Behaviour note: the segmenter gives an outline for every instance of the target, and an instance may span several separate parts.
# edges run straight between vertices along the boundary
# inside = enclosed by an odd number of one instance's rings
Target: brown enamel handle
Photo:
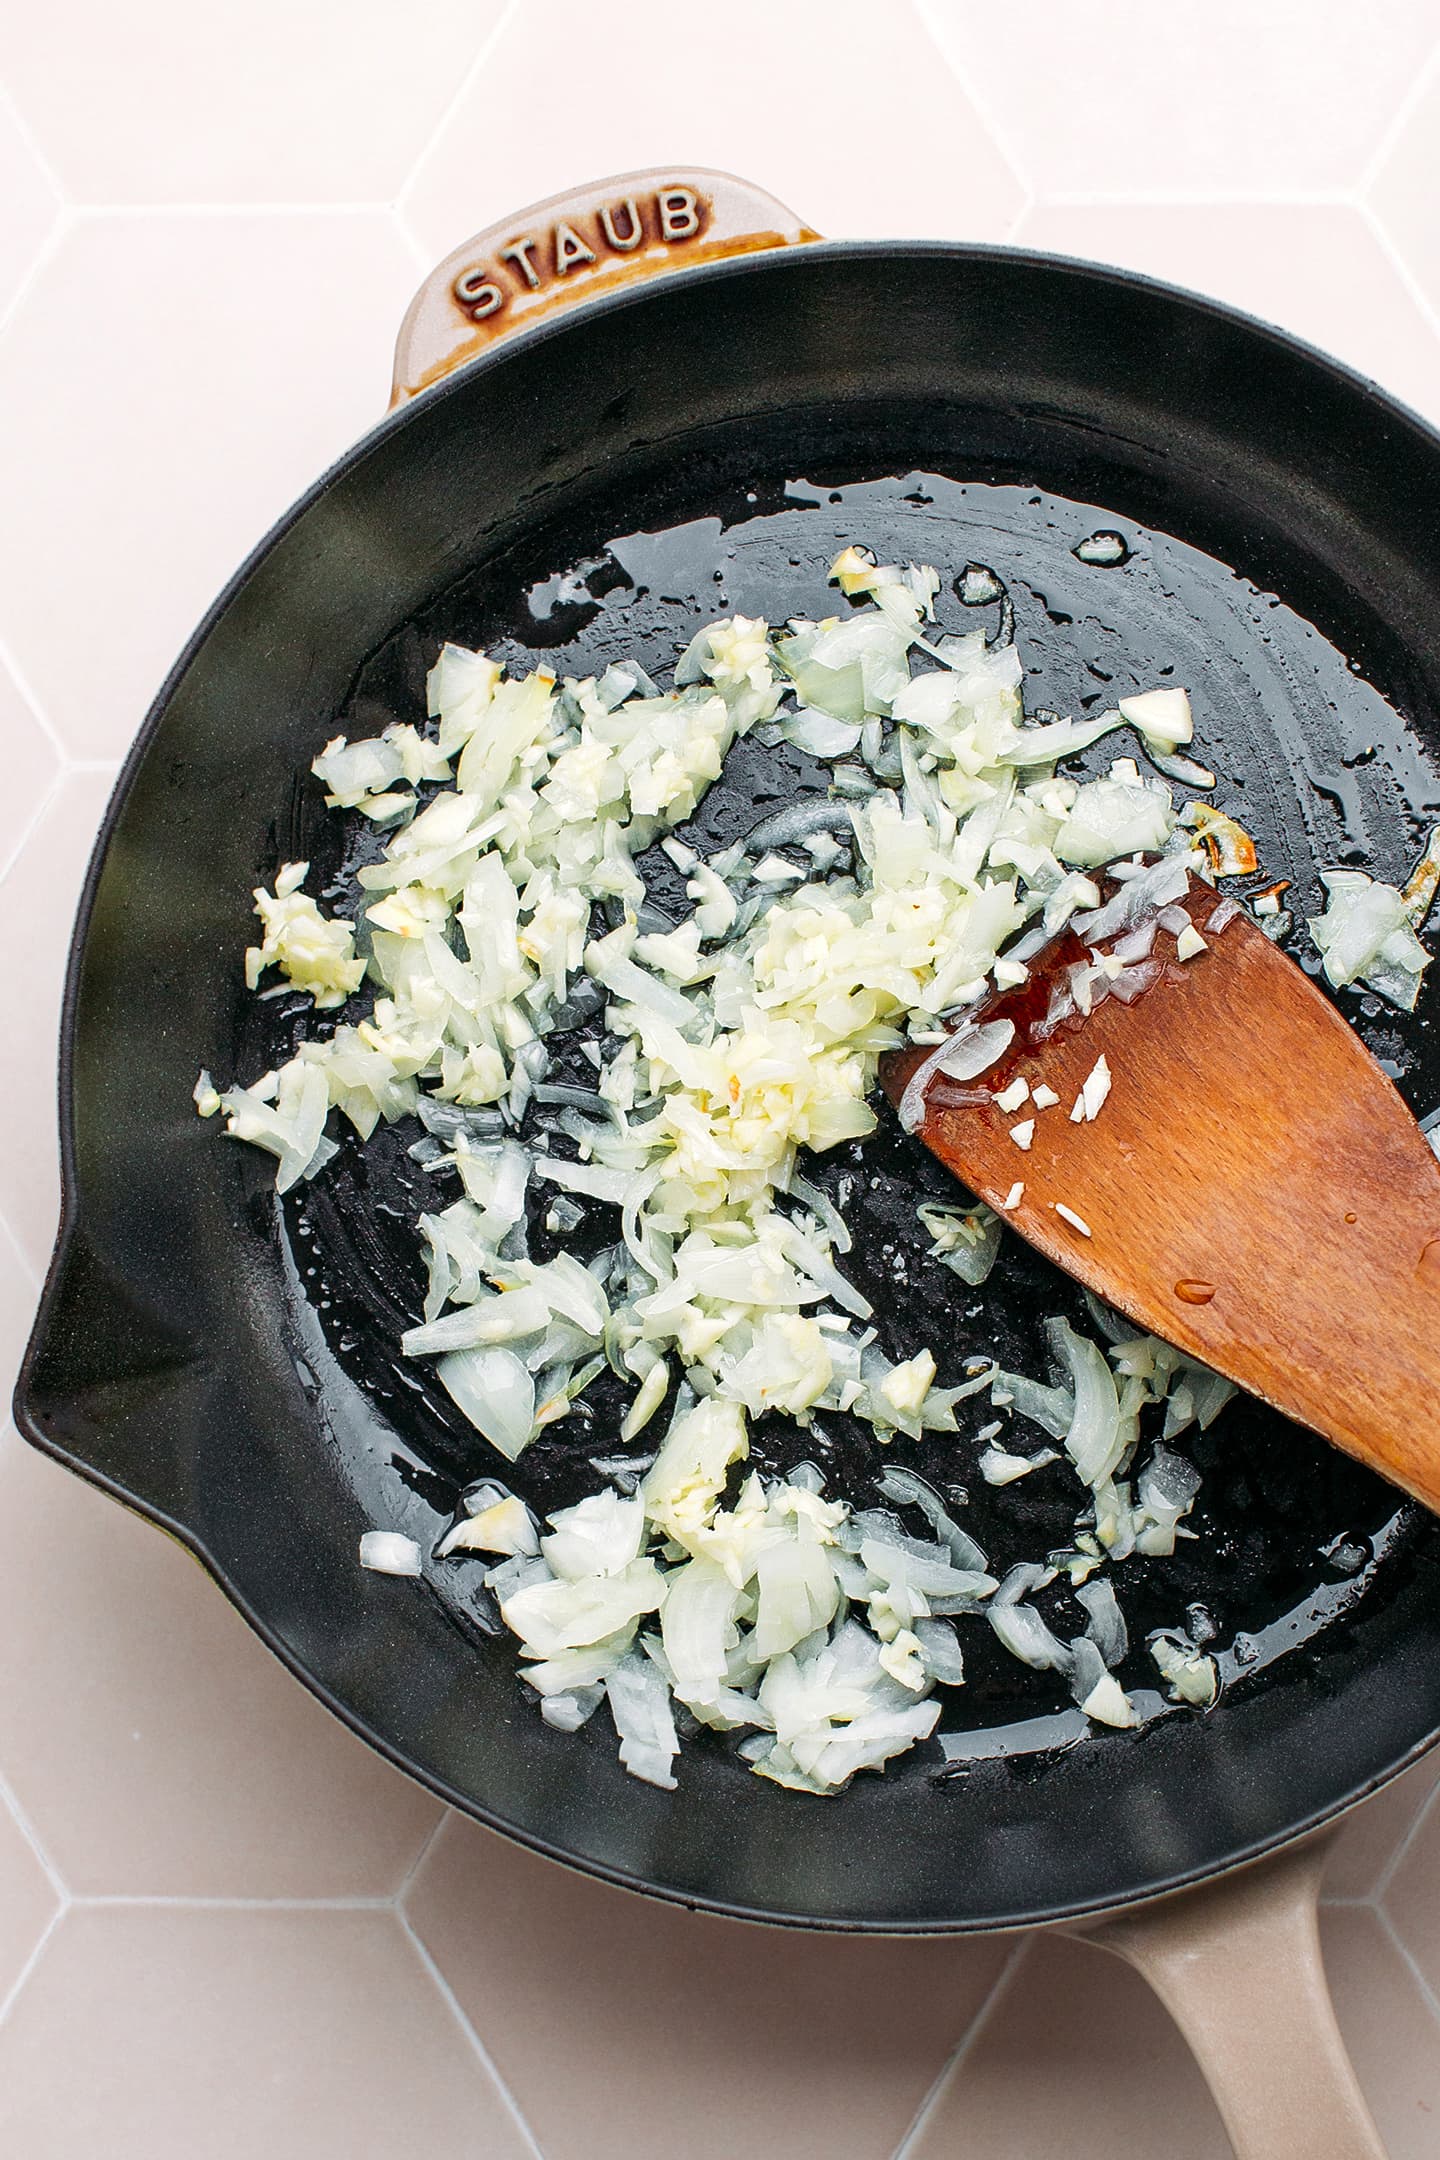
[[[1217,1882],[1070,1932],[1125,1959],[1150,1982],[1184,2034],[1209,2084],[1238,2160],[1387,2160],[1335,2020],[1319,1944],[1317,1904],[1327,1840],[1313,1839],[1294,1851],[1251,1865]]]
[[[688,167],[627,174],[559,194],[481,232],[449,255],[425,280],[404,318],[397,342],[391,404],[396,406],[430,387],[509,333],[576,302],[679,267],[816,240],[819,236],[765,191],[724,173]]]

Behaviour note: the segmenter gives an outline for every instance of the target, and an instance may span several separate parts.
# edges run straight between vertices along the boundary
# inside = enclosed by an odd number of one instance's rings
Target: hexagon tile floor
[[[0,23],[0,712],[10,810],[0,842],[7,936],[0,945],[6,1116],[0,1138],[0,1319],[14,1370],[57,1218],[52,1096],[61,963],[89,844],[118,762],[167,664],[215,589],[276,514],[384,405],[393,332],[420,271],[482,224],[575,180],[673,158],[747,172],[828,233],[1006,239],[1136,266],[1211,291],[1308,335],[1440,419],[1440,19],[1431,0],[1193,0],[1040,0],[1021,10],[950,0],[723,0],[696,29],[662,0],[213,0],[50,0]],[[8,1435],[0,1458],[0,2150],[21,2160],[425,2153],[578,2160],[824,2153],[828,2160],[1144,2153],[1209,2160],[1229,2149],[1201,2081],[1167,2016],[1118,1963],[1066,1943],[878,1944],[760,1934],[591,1885],[456,1820],[353,1740],[292,1683],[179,1550]],[[1394,2160],[1440,2153],[1440,1806],[1427,1763],[1350,1820],[1332,1858],[1324,1934],[1341,2018]]]

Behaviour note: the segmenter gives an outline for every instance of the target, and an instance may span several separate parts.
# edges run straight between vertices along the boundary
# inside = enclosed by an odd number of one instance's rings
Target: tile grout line
[[[1376,1907],[1376,1914],[1380,1925],[1409,1972],[1424,2005],[1438,2026],[1440,2026],[1440,2002],[1416,1960],[1399,1934],[1387,1910],[1383,1907]]]
[[[1024,1935],[1012,1946],[998,1975],[960,2040],[949,2054],[894,2151],[891,2160],[913,2160],[920,2139],[936,2112],[946,2087],[963,2066],[985,2027],[999,2006],[1035,1940],[1033,1931]]]
[[[59,173],[32,128],[22,106],[8,85],[0,80],[0,100],[9,112],[18,133],[42,174],[56,199],[57,208],[63,211],[69,204],[68,192]]]
[[[391,209],[401,229],[419,245],[418,236],[412,234],[404,204],[433,149],[442,141],[464,100],[513,22],[520,17],[521,0],[508,0],[490,31],[481,41],[445,109],[431,129],[424,147],[420,150],[401,183]]]
[[[1433,81],[1440,58],[1440,43],[1437,43],[1418,67],[1408,91],[1403,95],[1389,123],[1383,130],[1375,148],[1362,165],[1356,187],[1357,196],[1366,195],[1375,184],[1380,173]]]
[[[1416,306],[1428,328],[1440,335],[1440,314],[1423,285],[1415,275],[1406,257],[1397,245],[1384,220],[1367,199],[1357,199],[1355,209],[1406,292]]]
[[[948,46],[937,34],[934,27],[937,0],[909,0],[911,17],[939,63],[969,104],[981,131],[1025,199],[1021,216],[1032,206],[1035,190],[1028,173],[1021,168],[995,121],[986,101],[979,96],[969,73],[953,56]]]
[[[1389,1859],[1377,1877],[1371,1901],[1377,1909],[1383,1909],[1385,1898],[1394,1879],[1427,1818],[1440,1800],[1440,1784],[1437,1784],[1419,1807],[1411,1822],[1397,1843]]]
[[[65,768],[61,767],[51,777],[29,814],[24,820],[14,841],[0,855],[0,884],[7,878],[45,819],[62,790],[66,776]]]
[[[0,663],[9,673],[40,729],[59,759],[61,778],[67,773],[73,762],[65,745],[35,692],[26,672],[20,665],[8,640],[0,635]],[[13,305],[17,305],[28,288],[28,279],[24,281]],[[0,337],[3,337],[8,317],[0,317]]]
[[[546,2160],[537,2139],[508,2084],[499,2071],[474,2024],[464,2011],[450,1983],[398,1902],[393,1905],[394,1917],[434,1986],[469,2043],[476,2058],[512,2116],[515,2125],[534,2160]]]
[[[65,1916],[67,1907],[62,1905],[53,1914],[9,1990],[0,1999],[0,2030],[4,2027],[12,2009],[20,1997],[39,1962],[45,1949]]]
[[[43,1841],[7,1778],[0,1771],[0,1808],[7,1808],[22,1836],[31,1849],[59,1902],[62,1912],[72,1901],[72,1895]]]
[[[394,1893],[390,1901],[398,1910],[411,1890],[421,1869],[451,1817],[453,1811],[442,1803],[442,1814],[422,1842],[419,1850]]]
[[[38,1298],[42,1282],[42,1275],[34,1267],[21,1245],[4,1211],[0,1207],[0,1236],[25,1275],[31,1287],[33,1295]],[[15,1430],[12,1420],[7,1413],[3,1420],[3,1428],[7,1431]],[[27,837],[33,826],[27,828]],[[16,1439],[20,1437],[17,1430]]]
[[[246,217],[271,218],[335,216],[352,217],[386,215],[392,206],[383,198],[362,201],[220,200],[181,201],[81,202],[68,206],[73,223],[105,222],[129,219],[237,219]]]
[[[1019,236],[1036,206],[1036,197],[1027,190],[1025,201],[1007,225],[1003,244],[1013,247],[1024,247],[1030,244]]]
[[[62,243],[74,228],[75,214],[69,206],[62,203],[57,208],[54,220],[35,251],[9,299],[0,310],[0,337],[8,332],[42,273],[57,253]]]
[[[1357,192],[1352,189],[1288,190],[1263,186],[1249,189],[1116,191],[1112,190],[1038,190],[1033,198],[1037,208],[1091,209],[1330,208],[1359,208]]]
[[[56,1901],[54,1909],[11,1986],[0,1998],[0,2029],[5,2024],[52,1936],[74,1904],[70,1893],[7,1779],[0,1773],[0,1807],[6,1808],[45,1876]]]
[[[391,1896],[353,1897],[286,1897],[127,1893],[71,1893],[70,1902],[79,1909],[131,1909],[231,1911],[384,1912],[393,1909],[394,1900]]]

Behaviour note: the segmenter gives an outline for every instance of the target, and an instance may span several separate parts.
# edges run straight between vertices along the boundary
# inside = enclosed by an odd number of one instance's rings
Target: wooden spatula
[[[1113,996],[1037,1041],[1061,971],[1095,955],[1066,932],[1033,961],[1030,982],[993,1000],[980,1017],[1015,1022],[1007,1053],[978,1079],[957,1083],[938,1071],[924,1084],[918,1135],[961,1181],[1033,1244],[1123,1313],[1324,1436],[1440,1512],[1440,1165],[1395,1088],[1320,989],[1244,915],[1221,907],[1209,886],[1194,886],[1182,904],[1207,947],[1182,963],[1172,930],[1156,932],[1159,978],[1130,1004]],[[882,1084],[897,1106],[927,1052],[906,1050],[882,1061]],[[1071,1110],[1103,1056],[1112,1081],[1096,1116],[1075,1122]],[[993,1100],[1023,1077],[1032,1094],[1006,1112]],[[1036,1111],[1033,1089],[1049,1085],[1059,1104]]]

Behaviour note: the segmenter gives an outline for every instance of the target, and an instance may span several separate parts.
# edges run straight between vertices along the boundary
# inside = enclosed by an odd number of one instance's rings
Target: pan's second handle
[[[1238,2160],[1387,2160],[1336,2023],[1321,1957],[1316,1906],[1327,1841],[1320,1839],[1222,1880],[1073,1932],[1132,1963],[1158,1993],[1188,2041],[1210,2086]]]
[[[812,241],[820,237],[765,191],[724,173],[685,167],[622,175],[557,195],[483,231],[449,255],[425,281],[406,314],[397,343],[391,406],[431,386],[502,337],[570,303],[672,269],[742,253]]]

